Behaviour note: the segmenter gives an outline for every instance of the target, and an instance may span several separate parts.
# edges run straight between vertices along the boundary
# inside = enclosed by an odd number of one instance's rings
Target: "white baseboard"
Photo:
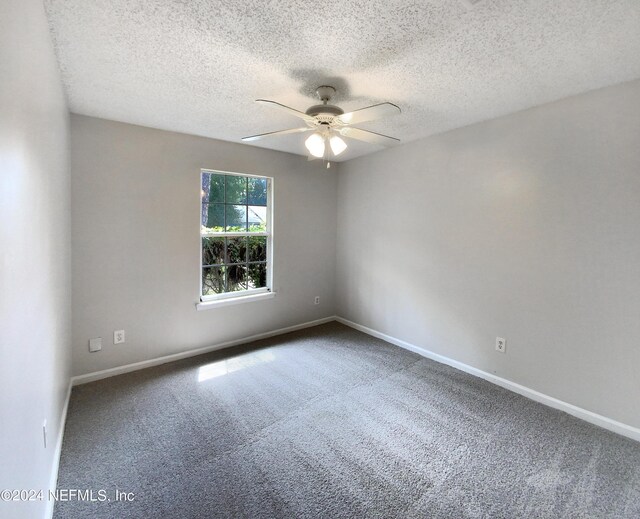
[[[315,326],[336,320],[336,316],[330,316],[324,318],[295,325],[238,339],[217,344],[148,360],[72,377],[71,381],[73,386],[79,385],[118,375],[191,357],[214,351],[239,345]]]
[[[375,330],[340,317],[336,317],[337,321],[350,327],[408,350],[435,361],[455,368],[488,381],[550,407],[563,411],[573,416],[634,440],[640,441],[640,429],[614,420],[568,403],[508,380],[489,373],[407,342],[385,334]]]
[[[246,337],[206,347],[148,360],[78,376],[72,377],[71,384],[74,386],[190,357],[242,344],[315,326],[329,322],[336,321],[367,334],[403,348],[435,361],[455,368],[483,379],[545,405],[565,412],[571,415],[588,422],[640,442],[640,428],[628,425],[595,413],[500,377],[442,355],[430,351],[424,348],[396,338],[338,316],[330,316],[324,318]],[[62,438],[61,434],[57,451],[61,446]],[[64,413],[66,418],[67,397]],[[57,464],[55,472],[57,478]]]
[[[50,477],[49,488],[47,491],[47,503],[45,511],[45,519],[51,519],[53,516],[55,502],[56,501],[48,498],[48,490],[56,491],[60,460],[68,409],[72,387],[72,382],[70,378],[69,382],[59,424],[59,433],[56,443]]]

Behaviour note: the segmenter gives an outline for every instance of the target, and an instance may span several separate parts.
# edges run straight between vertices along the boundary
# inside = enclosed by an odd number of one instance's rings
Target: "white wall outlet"
[[[97,338],[93,338],[89,340],[89,351],[92,352],[96,352],[101,350],[102,348],[102,339],[103,338],[99,337]]]
[[[46,450],[47,444],[47,422],[46,418],[43,422],[43,427],[42,425],[43,433],[43,445]]]
[[[125,342],[125,331],[123,330],[116,330],[118,331],[114,331],[113,338],[113,344],[120,344]]]
[[[506,353],[506,339],[499,337],[497,337],[495,347],[496,351],[503,353]]]
[[[317,305],[321,304],[320,303],[320,296],[315,296],[314,300],[314,304]]]

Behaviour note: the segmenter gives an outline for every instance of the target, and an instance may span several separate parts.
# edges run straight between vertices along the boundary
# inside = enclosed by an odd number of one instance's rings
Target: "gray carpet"
[[[483,381],[334,323],[73,388],[63,446],[58,487],[77,489],[105,490],[110,502],[58,502],[55,511],[56,518],[206,518],[210,517],[285,518],[419,517],[424,518],[640,518],[640,445]],[[115,489],[136,494],[133,502],[114,502]]]

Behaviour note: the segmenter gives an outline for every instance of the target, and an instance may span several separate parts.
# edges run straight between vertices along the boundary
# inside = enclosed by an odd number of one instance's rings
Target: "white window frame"
[[[261,175],[223,171],[210,169],[201,169],[200,173],[199,192],[199,227],[200,231],[199,244],[199,284],[200,304],[196,306],[199,310],[206,308],[207,304],[211,305],[221,303],[233,304],[245,301],[253,301],[276,294],[272,291],[273,282],[273,178]],[[267,183],[266,231],[262,232],[202,232],[202,178],[203,174],[209,174],[266,179]],[[257,288],[233,292],[226,292],[219,294],[203,295],[203,286],[202,277],[203,273],[202,250],[202,237],[219,237],[231,238],[244,236],[265,236],[267,240],[266,279],[266,287]]]

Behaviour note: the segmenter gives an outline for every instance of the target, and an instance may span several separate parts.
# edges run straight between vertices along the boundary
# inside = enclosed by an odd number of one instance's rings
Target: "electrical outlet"
[[[314,300],[314,304],[317,305],[321,304],[320,303],[320,298],[319,296],[315,296]]]
[[[89,340],[89,351],[92,352],[96,352],[101,350],[102,348],[102,339],[103,338],[99,337],[97,338],[93,338]]]
[[[125,331],[123,330],[116,330],[118,331],[114,331],[113,338],[113,344],[120,344],[125,342]]]
[[[43,422],[43,427],[42,425],[43,433],[43,445],[46,450],[47,444],[47,422],[46,418]]]
[[[496,351],[503,353],[506,353],[506,339],[499,337],[497,337],[495,347]]]

